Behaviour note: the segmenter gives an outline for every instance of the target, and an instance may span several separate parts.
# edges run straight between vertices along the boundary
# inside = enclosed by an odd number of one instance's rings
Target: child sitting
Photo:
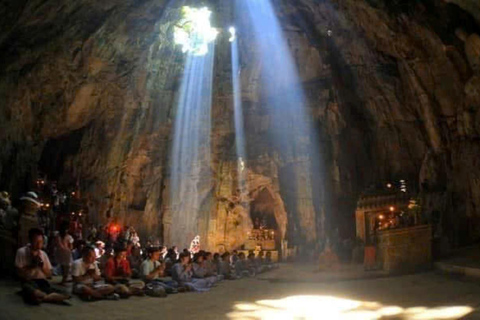
[[[174,265],[172,269],[172,276],[173,280],[178,282],[180,286],[184,286],[192,291],[208,291],[211,284],[203,279],[192,278],[193,272],[193,266],[190,262],[190,253],[186,252],[182,252],[179,257],[179,262]]]
[[[265,259],[265,261],[264,265],[269,269],[279,268],[277,264],[273,262],[270,251],[267,251]]]
[[[235,264],[235,270],[236,276],[240,278],[243,277],[247,277],[251,276],[251,272],[250,272],[248,264],[246,260],[245,256],[246,255],[242,252],[238,254],[238,259]]]
[[[128,261],[129,261],[132,272],[132,277],[135,278],[139,278],[140,276],[140,266],[142,263],[141,249],[137,246],[133,246],[131,249],[131,253],[128,257]]]
[[[224,278],[225,279],[229,280],[233,280],[237,278],[233,272],[230,262],[230,252],[226,252],[221,256],[221,260],[219,262],[219,272]]]
[[[143,296],[144,294],[143,289],[145,284],[141,281],[132,281],[131,278],[132,274],[129,262],[127,259],[127,249],[123,246],[119,246],[115,251],[115,255],[107,261],[105,268],[105,274],[106,282],[115,286],[115,292],[119,294],[123,298],[127,298],[132,295],[136,295]]]
[[[204,260],[205,258],[205,263],[207,272],[207,276],[211,276],[215,277],[217,281],[219,281],[223,280],[224,277],[218,273],[217,263],[214,260],[213,256],[211,252],[206,252],[205,255]]]
[[[161,254],[160,249],[156,247],[150,247],[148,250],[148,255],[147,259],[142,262],[140,269],[140,275],[142,280],[147,284],[147,289],[155,291],[155,295],[160,296],[164,296],[158,292],[160,292],[162,287],[164,292],[169,293],[177,293],[178,283],[169,279],[165,278],[165,265],[159,261]]]
[[[201,252],[194,254],[193,273],[193,277],[199,279],[203,279],[208,282],[209,286],[213,286],[217,280],[218,279],[214,276],[208,276],[207,273],[206,260],[205,262],[204,257]]]

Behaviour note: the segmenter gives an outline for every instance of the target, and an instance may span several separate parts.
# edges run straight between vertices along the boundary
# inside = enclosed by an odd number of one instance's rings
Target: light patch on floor
[[[228,314],[229,319],[256,319],[267,320],[274,319],[278,320],[283,319],[319,319],[319,315],[322,319],[349,320],[372,320],[383,319],[386,317],[394,317],[397,319],[420,320],[443,319],[459,319],[473,312],[473,308],[466,306],[452,306],[436,308],[431,309],[424,307],[403,308],[398,306],[385,306],[376,302],[359,301],[343,298],[330,296],[312,295],[307,296],[297,295],[275,300],[260,300],[253,303],[236,303],[234,311]]]

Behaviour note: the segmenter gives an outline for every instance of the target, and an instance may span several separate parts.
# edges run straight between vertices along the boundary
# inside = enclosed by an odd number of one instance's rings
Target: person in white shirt
[[[42,302],[61,303],[70,298],[70,296],[60,292],[51,287],[47,279],[51,277],[51,273],[52,267],[49,259],[46,253],[42,250],[44,243],[44,234],[39,228],[31,228],[28,235],[30,244],[17,250],[15,261],[15,265],[19,276],[22,282],[22,295],[26,303],[33,304],[39,304]]]
[[[100,259],[103,255],[105,252],[105,244],[104,242],[99,240],[100,241],[96,241],[95,246],[96,259]]]
[[[69,224],[64,222],[61,226],[58,236],[56,238],[56,261],[61,265],[62,271],[62,280],[60,284],[66,286],[68,276],[70,272],[70,267],[72,263],[72,252],[74,240],[72,236],[68,232]]]
[[[149,247],[148,250],[148,258],[143,261],[140,267],[140,276],[143,281],[147,284],[147,295],[149,291],[155,291],[156,296],[166,296],[166,293],[176,293],[178,292],[173,282],[174,281],[168,281],[165,277],[165,265],[159,261],[160,255],[160,249],[157,247]]]
[[[74,261],[72,269],[72,275],[74,284],[73,289],[73,293],[78,295],[83,299],[88,301],[91,300],[97,300],[106,298],[114,293],[114,286],[107,284],[99,283],[102,278],[96,260],[96,256],[94,248],[86,246],[82,251],[82,258]]]

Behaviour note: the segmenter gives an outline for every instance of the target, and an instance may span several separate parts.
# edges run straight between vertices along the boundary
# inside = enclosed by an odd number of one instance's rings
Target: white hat
[[[21,197],[20,199],[21,201],[25,200],[33,203],[40,207],[41,205],[42,204],[38,201],[38,197],[36,193],[32,191],[28,192],[27,192],[26,196]]]
[[[27,192],[27,196],[29,196],[35,199],[38,199],[38,196],[35,192],[31,191],[29,192]]]

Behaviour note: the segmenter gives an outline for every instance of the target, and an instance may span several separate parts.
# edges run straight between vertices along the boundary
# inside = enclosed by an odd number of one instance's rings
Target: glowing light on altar
[[[388,209],[392,212],[396,211],[395,210],[395,207],[392,206]]]
[[[184,53],[190,53],[195,56],[202,56],[207,54],[209,50],[209,45],[216,40],[218,33],[216,29],[212,27],[210,21],[212,12],[207,7],[199,8],[192,8],[188,6],[183,6],[181,13],[182,19],[175,25],[174,32],[174,40],[176,44],[181,46]]]
[[[307,320],[312,319],[319,319],[320,313],[322,319],[353,320],[370,320],[385,319],[385,317],[398,317],[402,319],[424,320],[429,319],[459,319],[473,312],[473,308],[466,306],[456,306],[433,308],[419,307],[407,308],[403,308],[399,306],[385,306],[377,302],[362,301],[323,295],[299,295],[273,300],[259,300],[254,303],[247,303],[243,302],[237,303],[234,307],[234,311],[226,315],[231,319],[259,319],[263,320],[270,319],[303,319]]]

